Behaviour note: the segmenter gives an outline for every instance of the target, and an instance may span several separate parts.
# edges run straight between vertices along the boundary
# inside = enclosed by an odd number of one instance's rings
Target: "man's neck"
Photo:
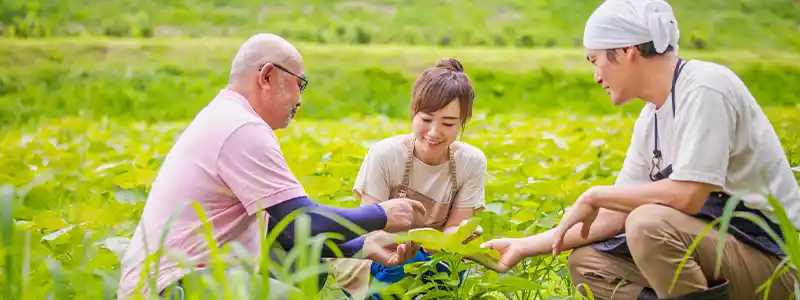
[[[678,58],[674,56],[665,57],[646,60],[646,64],[643,69],[648,71],[643,72],[641,84],[641,98],[650,103],[654,104],[658,108],[662,108],[671,92],[672,82],[674,75],[675,67]]]
[[[226,90],[227,89],[237,93],[242,96],[249,106],[260,116],[264,119],[263,112],[261,111],[262,107],[257,103],[253,103],[254,99],[258,99],[258,95],[253,90],[239,85],[234,84],[230,84],[226,86]]]
[[[250,99],[254,99],[255,97],[254,93],[250,90],[234,84],[230,84],[226,86],[226,89],[230,90],[237,93],[246,99],[248,103],[249,103],[252,107],[253,103],[250,103]]]
[[[256,114],[266,122],[269,123],[266,118],[266,114],[263,107],[257,103],[253,103],[254,99],[258,99],[258,96],[255,91],[239,85],[233,84],[228,84],[225,88],[237,93],[242,96],[247,103],[256,113]]]

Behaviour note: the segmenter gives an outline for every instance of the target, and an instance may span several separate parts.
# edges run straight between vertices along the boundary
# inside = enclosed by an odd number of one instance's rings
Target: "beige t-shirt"
[[[408,135],[398,135],[379,141],[371,147],[361,166],[354,185],[353,192],[367,194],[380,201],[388,201],[391,186],[402,184],[408,147],[404,141]],[[453,205],[454,208],[477,208],[485,205],[485,195],[484,180],[487,168],[487,161],[483,152],[474,146],[461,142],[456,142],[452,144],[456,166],[456,177],[458,188],[458,193]],[[429,197],[435,201],[445,203],[449,202],[451,187],[449,162],[436,165],[429,165],[412,156],[412,164],[409,183],[411,188]]]
[[[402,183],[408,149],[404,140],[409,135],[398,135],[379,141],[371,147],[363,162],[356,179],[353,191],[360,194],[367,194],[380,201],[388,200],[391,187]],[[487,159],[480,149],[462,142],[453,143],[458,191],[453,208],[477,208],[485,205],[485,195],[484,180],[487,168]],[[409,183],[410,187],[438,202],[449,202],[451,187],[449,162],[433,166],[425,163],[413,157]],[[333,268],[333,274],[339,286],[351,293],[355,299],[364,299],[370,276],[371,260],[351,258],[328,259]]]
[[[800,229],[800,190],[778,136],[764,113],[743,82],[729,69],[716,63],[692,59],[684,67],[676,83],[675,114],[673,119],[671,95],[660,109],[651,104],[645,106],[635,124],[631,144],[616,182],[616,186],[630,186],[648,183],[655,137],[653,117],[658,118],[659,147],[663,154],[662,170],[670,163],[673,167],[672,180],[701,182],[721,186],[725,192],[740,197],[747,207],[760,210],[766,215],[776,221],[773,208],[769,205],[765,195],[770,194],[781,202],[794,226]]]

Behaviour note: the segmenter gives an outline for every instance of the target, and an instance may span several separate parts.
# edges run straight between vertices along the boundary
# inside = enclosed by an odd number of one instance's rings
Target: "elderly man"
[[[595,67],[595,79],[609,94],[614,105],[621,105],[640,97],[646,104],[634,125],[631,143],[615,186],[594,186],[580,196],[555,229],[527,238],[491,240],[482,246],[499,250],[502,254],[496,270],[506,271],[525,257],[574,249],[568,261],[570,275],[575,284],[586,284],[598,299],[640,299],[762,299],[764,293],[756,291],[778,268],[784,253],[760,227],[742,218],[732,218],[730,234],[724,242],[720,275],[715,275],[716,250],[721,234],[713,230],[698,243],[671,289],[676,268],[689,247],[711,220],[719,217],[729,197],[735,196],[742,200],[735,210],[751,212],[765,220],[780,235],[767,195],[771,195],[781,203],[795,227],[800,227],[800,191],[777,135],[756,101],[736,74],[724,66],[701,60],[684,61],[678,57],[678,24],[669,5],[662,0],[607,0],[598,7],[586,24],[584,38],[587,58]],[[786,273],[768,285],[770,299],[787,299],[793,290],[793,274]]]
[[[269,223],[279,222],[292,211],[301,208],[323,212],[310,214],[312,235],[320,233],[340,233],[347,241],[338,245],[347,257],[359,253],[382,263],[398,266],[412,249],[406,252],[403,245],[383,249],[388,233],[374,232],[380,230],[388,232],[406,231],[420,225],[425,209],[420,203],[407,199],[396,199],[378,204],[349,209],[330,207],[313,203],[287,165],[274,131],[287,127],[300,105],[300,96],[307,84],[302,57],[289,42],[272,34],[256,34],[243,44],[233,60],[229,83],[192,121],[169,152],[152,187],[139,224],[121,264],[122,274],[118,294],[119,298],[127,298],[136,292],[147,256],[159,249],[162,233],[168,225],[164,239],[165,250],[187,257],[189,265],[202,269],[210,263],[210,251],[202,232],[203,226],[190,202],[195,201],[202,207],[213,230],[217,247],[232,243],[240,244],[251,258],[257,258],[261,252],[260,218]],[[168,287],[180,286],[181,280],[189,271],[178,266],[179,262],[163,255],[158,270],[154,290],[161,292]],[[334,220],[328,219],[328,215],[337,215],[374,234],[360,237]],[[275,281],[270,286],[273,294],[285,294],[286,287]],[[142,283],[141,293],[149,297],[151,288],[148,279]],[[293,241],[293,224],[289,224],[283,240]],[[333,257],[332,250],[326,248],[322,256]],[[167,223],[174,212],[175,219]]]

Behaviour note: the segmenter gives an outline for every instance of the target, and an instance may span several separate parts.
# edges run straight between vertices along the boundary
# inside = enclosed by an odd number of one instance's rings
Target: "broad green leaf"
[[[46,235],[41,238],[42,241],[47,241],[52,243],[59,244],[66,242],[68,242],[67,237],[63,237],[67,234],[76,226],[74,225],[69,225],[69,226],[50,233]]]
[[[472,235],[479,225],[481,220],[478,218],[473,218],[464,223],[458,227],[457,231],[446,236],[447,240],[447,246],[451,247],[459,245],[469,237]]]
[[[410,231],[406,234],[398,236],[395,240],[400,243],[410,241],[412,241],[421,245],[425,248],[434,250],[443,249],[447,246],[447,240],[443,232],[434,229],[428,228],[423,228],[419,229],[415,229]]]
[[[41,211],[33,218],[33,222],[40,228],[47,229],[61,229],[66,227],[69,225],[66,221],[62,219],[53,211]]]

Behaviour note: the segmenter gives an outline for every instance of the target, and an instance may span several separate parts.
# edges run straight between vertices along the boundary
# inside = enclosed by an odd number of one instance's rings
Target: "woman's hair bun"
[[[452,71],[460,72],[464,72],[463,66],[462,65],[457,59],[451,58],[446,58],[448,59],[443,59],[439,60],[436,66],[438,68],[443,68]]]

